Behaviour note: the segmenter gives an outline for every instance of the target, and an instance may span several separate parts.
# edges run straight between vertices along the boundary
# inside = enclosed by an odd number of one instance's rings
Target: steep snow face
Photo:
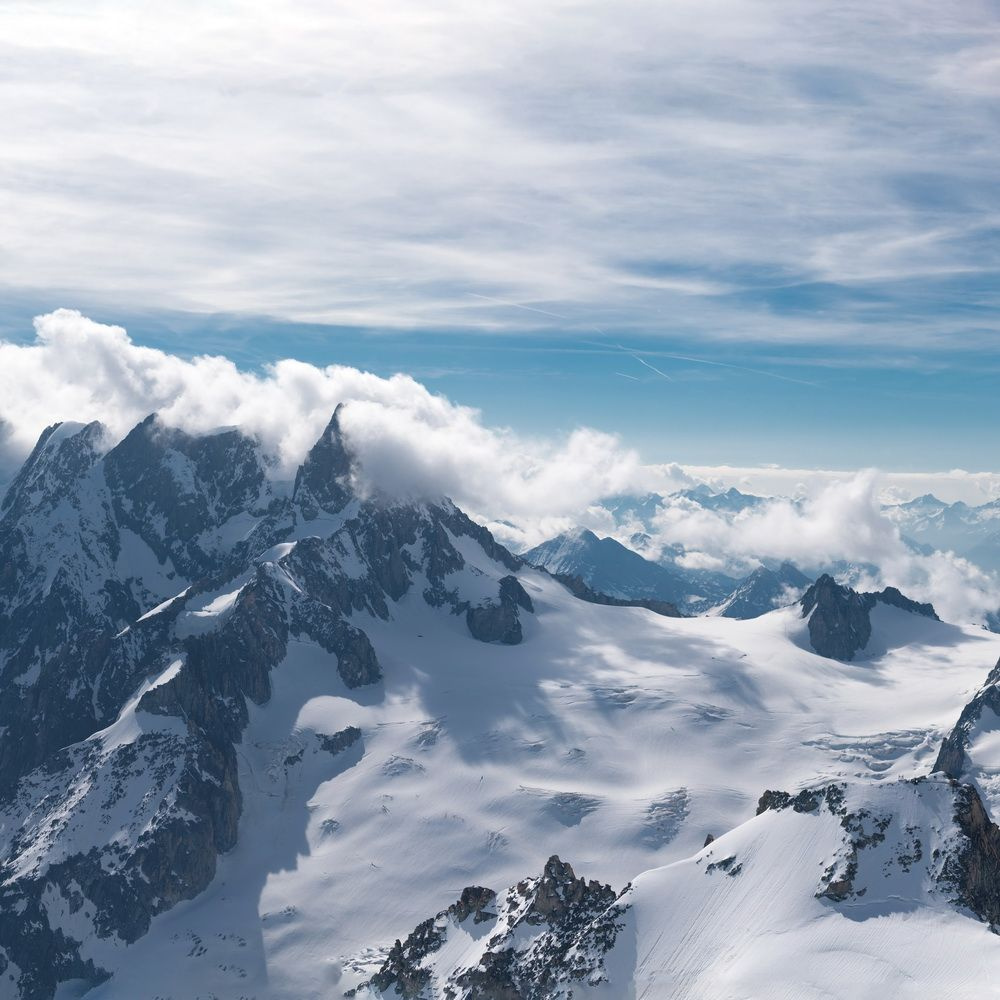
[[[688,860],[643,874],[619,902],[627,907],[625,927],[607,964],[611,983],[630,983],[632,992],[616,993],[612,984],[597,995],[693,998],[724,996],[826,998],[948,996],[975,999],[1000,973],[1000,943],[985,924],[972,920],[950,901],[961,895],[949,875],[949,866],[967,845],[955,823],[956,791],[946,780],[849,787],[841,811],[832,811],[825,803],[808,812],[770,810],[720,838]],[[850,886],[843,878],[850,868]]]
[[[642,871],[696,854],[708,834],[721,835],[753,817],[763,789],[809,786],[819,778],[888,787],[930,771],[941,737],[999,649],[1000,638],[883,608],[872,617],[878,655],[850,665],[826,660],[793,642],[802,621],[791,608],[748,622],[719,619],[666,619],[641,610],[585,605],[543,574],[521,573],[535,608],[520,646],[483,645],[471,639],[460,616],[439,613],[413,587],[382,619],[360,610],[350,620],[369,635],[385,677],[371,693],[346,689],[324,650],[309,640],[289,641],[286,657],[271,671],[272,697],[253,711],[238,752],[244,808],[235,849],[220,860],[217,878],[204,894],[157,918],[97,997],[143,996],[151,969],[221,996],[309,997],[352,987],[376,974],[392,942],[456,900],[464,886],[476,884],[502,889],[541,869],[551,853],[572,860],[577,870],[619,888]],[[841,843],[837,818],[831,822],[829,850],[808,855],[809,901]],[[321,738],[352,727],[362,735],[343,757],[325,753]],[[606,996],[622,996],[620,972]],[[612,974],[627,945],[608,959]]]

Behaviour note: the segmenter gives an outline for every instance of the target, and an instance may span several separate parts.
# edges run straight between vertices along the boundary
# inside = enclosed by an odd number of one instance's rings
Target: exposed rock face
[[[824,574],[807,590],[800,602],[803,617],[808,619],[810,642],[814,650],[821,655],[847,662],[853,660],[855,654],[866,647],[871,635],[870,613],[877,603],[887,604],[918,615],[939,620],[932,605],[915,602],[904,596],[895,588],[887,588],[880,592],[860,593],[839,584],[828,574]]]
[[[489,602],[467,610],[466,618],[470,633],[477,639],[484,642],[498,642],[510,645],[522,642],[522,628],[519,617],[519,608],[530,612],[534,610],[530,597],[515,576],[506,576],[499,581],[499,602]]]
[[[950,780],[919,778],[881,786],[865,805],[852,804],[848,786],[837,783],[803,790],[796,794],[769,790],[761,796],[757,812],[788,809],[803,813],[826,812],[836,817],[844,831],[844,844],[822,875],[815,895],[836,904],[878,894],[881,880],[915,875],[917,884],[924,885],[996,927],[1000,927],[1000,829],[990,819],[974,786]],[[941,826],[940,816],[952,812],[954,827]]]
[[[556,995],[571,997],[574,982],[595,985],[606,980],[604,957],[610,952],[623,925],[624,909],[612,887],[577,877],[571,867],[553,855],[540,876],[519,882],[501,897],[482,887],[467,887],[458,902],[417,927],[403,942],[396,941],[380,971],[364,986],[382,995],[435,1000],[545,1000]],[[455,968],[437,966],[438,956],[452,929],[470,919],[490,925],[486,934],[477,935],[479,952]],[[346,995],[355,996],[365,988],[359,987]]]
[[[864,594],[865,597],[871,599],[872,603],[880,603],[899,608],[905,611],[935,620],[940,620],[932,604],[916,602],[902,594],[897,588],[888,587],[881,591]]]
[[[868,603],[857,592],[837,584],[833,578],[824,574],[809,589],[801,600],[802,616],[808,618],[810,642],[814,650],[823,656],[844,661],[851,661],[856,653],[867,645],[871,634],[871,626]]]
[[[991,821],[975,788],[971,785],[960,785],[956,790],[956,803],[955,820],[967,841],[948,873],[958,891],[958,899],[982,919],[990,923],[995,931],[1000,932],[1000,828]]]
[[[343,411],[342,404],[337,407],[329,424],[319,440],[313,447],[297,473],[294,486],[293,498],[301,508],[304,518],[308,521],[314,520],[322,510],[334,513],[341,511],[353,496],[350,485],[351,473],[351,457],[345,444],[340,426],[340,418]]]
[[[988,710],[1000,717],[1000,660],[988,675],[984,685],[969,703],[964,707],[954,728],[943,742],[934,766],[933,771],[943,773],[954,779],[960,779],[966,770],[967,764],[967,751],[971,742],[971,737],[981,719],[984,711]]]
[[[532,601],[514,575],[522,564],[449,501],[406,505],[352,494],[351,464],[336,414],[300,469],[292,498],[275,494],[257,443],[234,430],[196,437],[147,418],[110,451],[101,425],[57,425],[46,430],[0,507],[0,851],[0,975],[23,1000],[48,1000],[66,978],[98,983],[107,973],[80,955],[79,941],[49,916],[53,898],[101,938],[132,942],[146,932],[153,917],[205,889],[215,875],[217,856],[235,846],[242,804],[236,750],[249,720],[247,704],[264,705],[271,696],[271,672],[281,666],[290,639],[308,639],[330,654],[330,671],[348,692],[381,680],[375,647],[351,616],[390,617],[392,604],[413,591],[445,614],[467,614],[471,603],[462,590],[472,578],[493,577],[502,609],[531,614]],[[359,730],[352,726],[338,734],[318,736],[317,748],[331,755],[363,752]]]

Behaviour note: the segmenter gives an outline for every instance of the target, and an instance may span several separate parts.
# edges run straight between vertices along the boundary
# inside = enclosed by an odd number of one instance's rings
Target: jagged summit
[[[338,404],[326,428],[298,470],[294,482],[293,499],[300,507],[306,520],[314,520],[322,509],[332,514],[340,512],[352,498],[351,478],[354,459],[345,442],[340,424],[344,404]]]
[[[608,983],[604,957],[613,949],[623,924],[624,908],[615,905],[618,894],[608,885],[577,877],[571,865],[552,855],[540,875],[524,879],[501,895],[479,886],[465,888],[459,901],[417,926],[404,941],[397,940],[379,971],[367,982],[345,993],[347,997],[461,998],[515,998],[536,1000],[573,995],[573,989]]]
[[[931,604],[918,603],[906,597],[896,588],[890,586],[879,592],[860,593],[840,584],[829,574],[822,574],[799,601],[802,617],[807,619],[810,641],[813,649],[821,655],[848,662],[852,660],[857,652],[866,648],[872,633],[870,612],[879,602],[911,613],[939,620]]]
[[[292,496],[274,492],[258,442],[234,428],[197,436],[148,416],[108,451],[102,425],[57,425],[46,430],[7,495],[0,533],[0,854],[5,879],[3,906],[24,916],[14,924],[0,919],[0,955],[27,973],[18,986],[23,998],[48,998],[62,979],[98,982],[107,974],[45,917],[46,893],[86,892],[94,939],[130,942],[144,934],[157,914],[203,891],[215,875],[218,854],[234,848],[243,799],[237,750],[253,713],[273,700],[272,674],[301,646],[317,650],[340,697],[380,683],[383,670],[366,628],[393,620],[398,603],[419,601],[430,613],[460,623],[468,642],[521,643],[533,601],[516,577],[523,565],[449,501],[415,504],[366,501],[350,491],[351,459],[339,427],[339,409],[299,470]],[[326,754],[334,768],[345,739],[325,726],[315,730],[310,747]],[[127,826],[101,828],[102,802],[115,803]]]
[[[94,464],[102,454],[107,435],[106,429],[98,420],[87,424],[65,422],[53,424],[43,431],[34,448],[9,486],[0,504],[4,519],[22,517],[31,510],[50,509],[60,502],[68,485],[83,476]]]

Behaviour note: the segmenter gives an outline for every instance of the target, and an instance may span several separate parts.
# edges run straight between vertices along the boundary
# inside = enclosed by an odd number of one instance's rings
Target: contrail
[[[797,384],[818,387],[818,383],[780,374],[772,371],[755,369],[734,364],[687,356],[677,355],[658,351],[646,353],[675,360],[726,368]],[[519,309],[562,320],[572,322],[571,317],[525,305],[496,298],[479,293],[470,292],[469,295],[497,304]],[[637,352],[620,344],[612,345],[628,354],[640,363],[668,381],[676,381],[672,377],[641,358]],[[605,336],[606,332],[591,324],[591,329]],[[596,346],[608,346],[599,342],[581,341]],[[626,377],[624,373],[615,373]]]
[[[685,361],[729,368],[794,383],[816,387],[818,383],[783,375],[770,371],[753,369],[748,367],[704,359],[656,352],[656,356]]]
[[[818,383],[779,374],[774,372],[700,358],[670,354],[665,352],[656,351],[652,352],[645,352],[657,357],[663,357],[671,359],[722,367],[799,384],[817,387]],[[620,344],[615,344],[616,347],[665,377],[671,378],[641,359],[635,350]]]
[[[643,381],[635,376],[630,375],[620,372],[615,372],[615,374],[619,376],[630,380],[637,381]]]
[[[469,295],[491,302],[509,307],[516,308],[567,321],[571,321],[569,317],[533,307],[528,306],[521,304],[499,299],[478,293],[474,293],[470,292]]]
[[[641,364],[648,368],[668,381],[675,381],[672,377],[644,360],[636,354],[629,352],[633,358]]]

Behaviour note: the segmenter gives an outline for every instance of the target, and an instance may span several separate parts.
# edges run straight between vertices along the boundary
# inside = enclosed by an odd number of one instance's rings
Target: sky
[[[259,374],[281,358],[357,368],[385,378],[402,371],[459,406],[477,408],[483,425],[563,443],[582,426],[612,436],[648,463],[680,463],[708,470],[778,465],[795,481],[803,471],[867,469],[926,474],[921,485],[956,468],[984,474],[950,479],[954,495],[995,491],[1000,260],[1000,5],[992,3],[681,0],[651,2],[315,3],[56,2],[0,4],[0,335],[10,346],[37,344],[32,319],[65,307],[128,331],[131,341],[187,360],[207,352]],[[51,401],[53,417],[71,417],[58,394]]]

